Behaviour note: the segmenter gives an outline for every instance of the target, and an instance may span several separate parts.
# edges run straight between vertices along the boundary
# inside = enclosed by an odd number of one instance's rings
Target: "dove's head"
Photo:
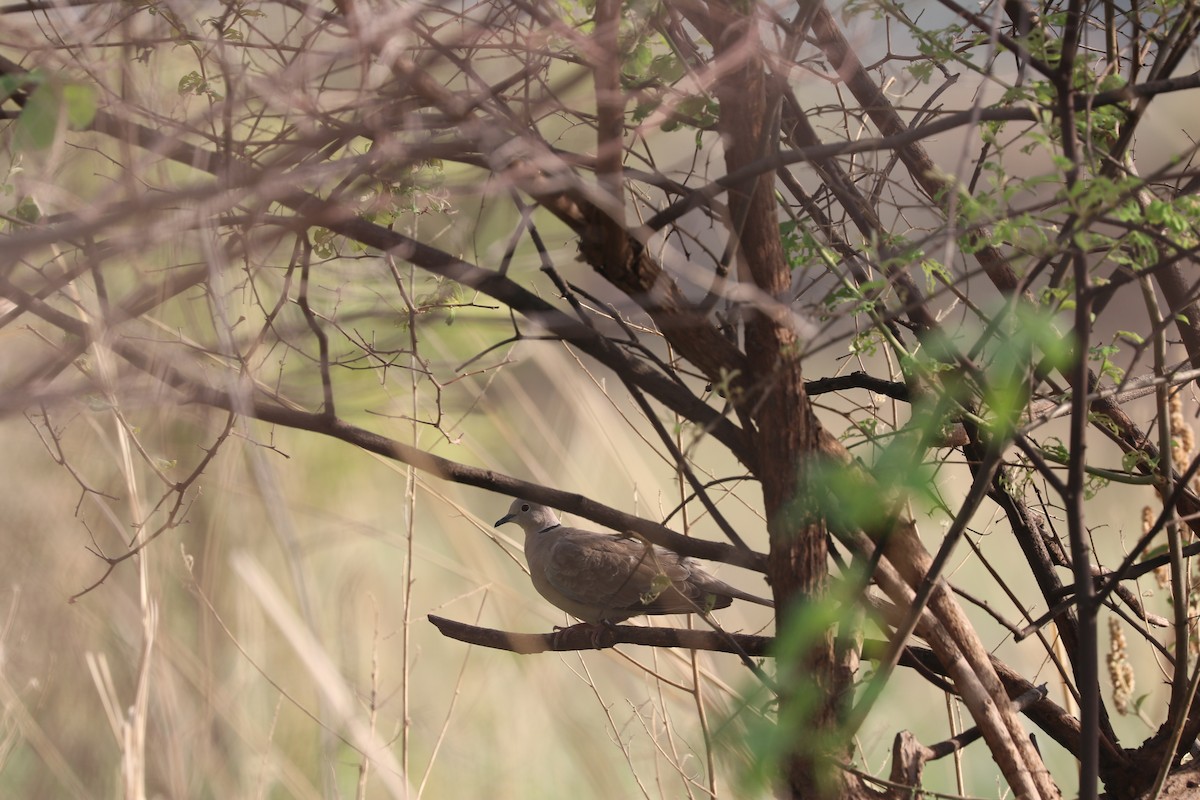
[[[494,527],[510,522],[516,522],[527,533],[540,532],[561,524],[553,510],[545,506],[521,499],[515,499],[511,505],[507,514],[495,522]]]

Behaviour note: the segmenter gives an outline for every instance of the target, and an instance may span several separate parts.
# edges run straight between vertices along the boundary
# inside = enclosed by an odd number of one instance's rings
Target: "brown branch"
[[[1021,711],[1045,733],[1071,753],[1075,753],[1080,745],[1079,720],[1047,697],[1043,697]],[[1035,685],[1024,678],[1004,662],[992,656],[991,663],[1002,683],[1008,698],[1017,698],[1035,689]],[[919,663],[924,668],[938,675],[950,676],[950,672],[930,648],[909,645],[899,662],[901,666],[914,667]],[[1102,744],[1106,761],[1112,765],[1114,773],[1130,762],[1125,753],[1105,740]],[[864,642],[863,657],[877,660],[886,652],[888,642],[868,640]]]
[[[1052,798],[1057,796],[1057,789],[1050,780],[1040,757],[1028,742],[1001,682],[995,665],[966,616],[948,591],[940,590],[931,595],[929,606],[918,618],[917,633],[928,641],[939,659],[946,667],[975,722],[980,726],[994,760],[1018,796]],[[918,537],[913,523],[901,520],[890,534],[885,555],[878,560],[874,575],[877,583],[895,605],[888,610],[894,618],[915,603],[915,588],[929,571],[931,558]],[[865,534],[838,531],[836,535],[866,558],[873,558],[876,546]],[[890,619],[891,624],[900,624],[900,619]]]
[[[881,129],[881,136],[857,138],[851,141],[816,144],[767,155],[690,192],[686,196],[656,213],[644,226],[649,230],[658,230],[752,176],[796,164],[815,162],[838,156],[893,150],[903,153],[915,148],[919,153],[908,157],[919,169],[934,170],[933,162],[919,145],[923,140],[978,122],[1041,121],[1037,111],[1023,106],[994,106],[980,109],[949,113],[916,127],[907,127],[894,110],[875,120]],[[1076,95],[1075,104],[1082,110],[1125,102],[1129,95],[1148,96],[1200,87],[1200,71],[1189,75],[1091,95]],[[981,263],[998,289],[1010,291],[1018,287],[1015,271],[1011,276],[996,270],[997,260],[1008,262],[996,248],[988,246]],[[942,188],[935,171],[928,174],[921,186],[935,197]],[[989,231],[980,227],[974,238],[981,243],[991,239]],[[1058,109],[1047,107],[1046,112],[1054,116]]]
[[[566,315],[540,297],[495,272],[472,265],[435,248],[354,215],[351,210],[304,192],[284,190],[285,195],[274,199],[297,212],[308,226],[320,225],[356,241],[396,255],[428,271],[450,279],[499,300],[543,328],[575,346],[622,375],[674,411],[701,426],[730,449],[735,456],[753,470],[755,457],[737,426],[677,382],[657,372],[639,360],[630,357],[612,341]],[[137,124],[98,111],[92,128],[213,175],[221,175],[241,186],[271,185],[267,176],[240,163]],[[70,232],[42,228],[6,239],[6,256],[11,258],[67,235],[78,236],[116,222],[124,216],[106,215],[100,219],[69,223]],[[0,72],[22,69],[0,57]]]
[[[605,628],[600,647],[591,626],[577,625],[542,634],[508,632],[466,624],[430,614],[428,618],[444,636],[471,644],[523,654],[602,649],[621,644],[631,644],[655,647],[675,647],[694,650],[740,654],[739,650],[752,657],[766,657],[774,641],[774,637],[730,633],[695,629],[675,629],[626,625],[617,625]]]
[[[699,630],[659,628],[624,625],[610,627],[602,639],[604,647],[627,644],[655,647],[671,647],[736,654],[738,647],[751,657],[771,657],[775,637]],[[427,619],[446,637],[467,643],[522,654],[591,650],[598,649],[593,632],[586,627],[574,626],[548,633],[516,633],[472,625],[430,614]],[[1016,708],[1054,740],[1072,753],[1079,747],[1079,725],[1077,720],[1046,696],[1044,691],[1019,675],[1003,662],[993,657],[992,662],[1003,683],[1006,694],[1016,702]],[[949,676],[950,672],[929,648],[909,646],[900,660],[900,666],[925,669],[938,675]],[[888,642],[867,639],[863,648],[863,656],[876,661],[887,652]],[[1105,754],[1116,768],[1129,761],[1123,753],[1109,745]]]
[[[440,457],[347,423],[339,418],[276,404],[258,396],[248,397],[234,396],[187,374],[173,363],[145,352],[131,342],[114,336],[107,344],[115,352],[135,367],[179,391],[187,400],[301,430],[325,434],[368,451],[404,462],[444,479],[545,503],[588,518],[619,531],[633,531],[652,542],[686,555],[733,564],[765,572],[765,556],[724,543],[701,540],[677,533],[653,522],[609,508],[580,495],[551,489],[488,470],[473,467]],[[87,324],[44,303],[0,276],[0,294],[58,328],[79,338],[84,348],[93,345],[91,328]]]
[[[678,353],[697,366],[711,381],[738,380],[747,373],[744,355],[722,335],[703,309],[697,309],[688,301],[677,281],[644,249],[644,243],[612,216],[612,198],[603,198],[564,169],[552,176],[546,171],[549,164],[565,166],[546,146],[521,132],[498,129],[495,122],[485,124],[474,114],[475,109],[459,94],[453,93],[407,59],[395,59],[392,66],[397,75],[408,81],[411,89],[458,123],[461,129],[478,131],[483,151],[498,151],[511,141],[521,141],[529,152],[513,160],[498,174],[535,198],[545,208],[580,235],[580,252],[591,267],[645,310]],[[601,130],[602,145],[607,145],[611,130]],[[595,57],[612,61],[608,53],[597,53]],[[611,161],[612,155],[606,152],[599,157]]]

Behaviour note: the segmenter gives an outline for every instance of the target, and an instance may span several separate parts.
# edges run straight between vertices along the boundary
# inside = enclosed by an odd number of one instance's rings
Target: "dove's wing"
[[[534,586],[542,596],[567,613],[589,622],[616,622],[643,614],[683,614],[730,606],[733,597],[772,607],[772,601],[743,592],[710,575],[690,559],[662,547],[650,546],[632,537],[606,534],[562,526],[551,508],[517,498],[495,526],[515,521],[525,532],[525,552]]]
[[[698,609],[726,607],[731,602],[728,597],[714,596],[692,583],[693,567],[690,561],[660,547],[651,547],[635,539],[566,528],[551,545],[545,567],[546,579],[561,593],[574,601],[608,611],[625,611],[635,614],[660,614],[691,613]]]

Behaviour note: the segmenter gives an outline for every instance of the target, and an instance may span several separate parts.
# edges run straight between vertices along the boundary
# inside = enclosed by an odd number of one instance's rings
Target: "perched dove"
[[[743,592],[708,574],[690,559],[665,548],[647,544],[635,538],[587,531],[563,526],[552,509],[518,498],[494,527],[515,521],[525,532],[525,552],[533,583],[538,592],[554,605],[586,623],[616,623],[641,614],[685,614],[730,606],[734,598],[773,607],[772,601]]]

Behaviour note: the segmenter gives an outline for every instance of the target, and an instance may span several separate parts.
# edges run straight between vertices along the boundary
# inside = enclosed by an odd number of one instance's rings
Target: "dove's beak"
[[[513,520],[516,514],[508,514],[495,522],[493,527],[498,527]]]

